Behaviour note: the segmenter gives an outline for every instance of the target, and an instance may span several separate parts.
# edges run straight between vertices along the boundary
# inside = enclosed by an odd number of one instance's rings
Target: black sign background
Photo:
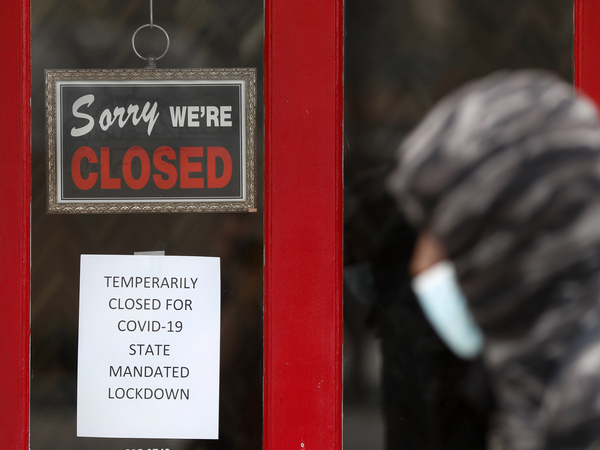
[[[185,201],[193,199],[242,200],[244,195],[244,162],[242,141],[246,138],[242,134],[244,100],[241,81],[205,84],[186,82],[153,81],[149,82],[125,82],[114,84],[103,82],[61,83],[58,95],[60,99],[58,124],[61,128],[58,143],[58,155],[62,181],[59,196],[64,201],[110,201],[114,199],[137,201],[149,201],[157,199],[168,199]],[[204,188],[180,188],[180,147],[203,147],[203,157],[190,159],[191,162],[202,162],[202,172],[190,173],[190,178],[198,177],[207,178],[207,147],[223,147],[230,153],[232,164],[232,174],[229,183],[224,188],[208,188],[205,179]],[[104,132],[100,126],[100,116],[106,108],[112,113],[116,107],[128,108],[131,104],[138,105],[140,114],[147,101],[152,106],[156,101],[158,117],[149,136],[148,123],[142,119],[135,127],[130,119],[121,129],[117,121]],[[183,126],[174,128],[169,107],[190,107],[232,107],[228,119],[232,126],[207,126],[207,113],[202,118],[199,110],[197,118],[199,126],[187,126],[187,116]],[[151,163],[151,174],[149,180],[142,189],[131,189],[122,177],[122,164],[125,153],[133,146],[143,147]],[[154,167],[152,160],[154,151],[161,146],[171,147],[177,156],[177,160],[166,160],[177,169],[177,183],[170,189],[158,189],[153,180],[153,174],[165,175]],[[82,145],[89,147],[96,153],[98,163],[90,163],[83,157],[81,164],[81,176],[86,179],[90,173],[97,173],[97,180],[93,187],[86,190],[78,188],[74,182],[71,167],[73,156]],[[81,106],[78,111],[94,118],[93,130],[84,135],[76,137],[71,136],[71,129],[83,127],[88,123],[88,119],[75,117],[73,113],[73,103],[83,95],[94,95],[93,104]],[[100,159],[103,146],[109,148],[110,160],[110,178],[120,178],[120,189],[101,189]],[[134,179],[141,175],[141,159],[134,156],[131,171]],[[223,174],[223,165],[220,158],[216,158],[216,176]]]

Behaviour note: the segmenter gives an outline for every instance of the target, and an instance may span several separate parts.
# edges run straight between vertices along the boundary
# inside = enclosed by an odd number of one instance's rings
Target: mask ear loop
[[[134,33],[132,37],[132,46],[135,53],[138,57],[148,62],[146,68],[152,69],[156,68],[156,62],[165,56],[169,49],[170,45],[170,39],[168,33],[161,27],[153,23],[153,0],[150,0],[150,23],[140,26]],[[166,47],[164,51],[160,56],[156,57],[153,55],[149,55],[146,58],[140,55],[136,48],[135,43],[135,38],[138,32],[142,29],[149,27],[150,29],[157,28],[162,31],[165,35],[167,42]]]

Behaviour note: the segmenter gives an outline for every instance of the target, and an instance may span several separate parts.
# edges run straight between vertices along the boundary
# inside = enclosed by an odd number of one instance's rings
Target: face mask
[[[475,358],[482,350],[484,341],[483,334],[474,321],[468,309],[465,298],[461,291],[457,281],[453,264],[446,260],[438,263],[414,277],[412,281],[413,290],[427,318],[438,334],[450,349],[458,356],[465,359]]]

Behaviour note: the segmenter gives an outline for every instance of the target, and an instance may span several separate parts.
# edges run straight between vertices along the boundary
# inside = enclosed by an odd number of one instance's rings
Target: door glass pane
[[[463,83],[499,69],[533,67],[551,69],[567,80],[572,80],[573,1],[527,2],[490,2],[486,0],[347,0],[345,4],[345,151],[344,400],[344,450],[485,449],[485,435],[493,402],[486,387],[485,373],[480,362],[468,363],[454,357],[438,338],[424,317],[411,291],[407,268],[416,234],[403,219],[384,187],[384,179],[394,166],[394,154],[400,142],[438,100]]]
[[[137,0],[32,0],[32,308],[31,450],[134,449],[260,449],[262,437],[262,252],[263,245],[262,181],[257,182],[258,213],[123,214],[47,214],[44,78],[44,69],[142,68],[146,64],[132,51],[131,38],[137,28],[149,22],[149,2]],[[221,258],[221,316],[219,440],[193,440],[76,438],[78,318],[80,254],[108,254],[131,255],[135,252],[164,250],[167,255],[215,256]],[[153,20],[170,34],[171,46],[165,57],[158,62],[158,68],[213,68],[256,67],[257,87],[256,180],[262,180],[262,86],[263,4],[255,0],[184,0],[158,1],[154,2]],[[139,33],[135,45],[142,55],[162,53],[165,43],[162,33]]]

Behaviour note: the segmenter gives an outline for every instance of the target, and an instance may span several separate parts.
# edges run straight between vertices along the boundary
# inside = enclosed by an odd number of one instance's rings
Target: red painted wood
[[[265,7],[265,347],[264,448],[271,450],[318,450],[341,449],[342,340],[342,157],[343,87],[342,83],[343,5],[342,0],[266,0]]]
[[[341,449],[342,346],[341,259],[342,195],[342,41],[342,0],[305,0],[293,2],[266,0],[265,78],[266,138],[265,187],[265,413],[264,443],[266,449]],[[0,441],[6,449],[28,449],[29,371],[29,271],[30,127],[29,6],[26,0],[4,0],[2,11],[4,25],[0,29],[0,47],[5,63],[0,75],[0,121],[5,145],[0,173],[0,231],[2,250],[0,254],[3,313],[0,317],[0,342],[4,353],[0,371]]]
[[[2,355],[0,367],[0,443],[4,449],[27,449],[29,428],[29,272],[30,188],[30,125],[29,2],[25,0],[2,0],[0,35],[0,52],[3,62],[0,72],[0,127],[2,138],[2,156],[0,160],[0,285],[2,311],[0,315],[0,351]]]
[[[574,51],[574,79],[576,87],[594,100],[600,106],[600,0],[575,0],[575,12],[574,16],[575,22]]]

